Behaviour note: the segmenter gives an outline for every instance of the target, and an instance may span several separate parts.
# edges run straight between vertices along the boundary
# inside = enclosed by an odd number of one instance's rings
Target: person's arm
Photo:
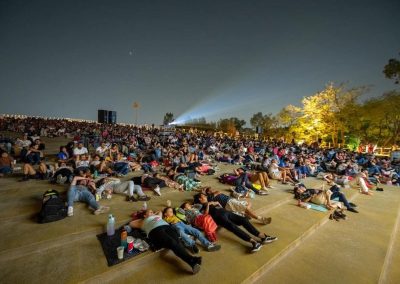
[[[88,180],[88,178],[79,176],[75,176],[72,181],[71,184],[72,185],[76,185],[77,181],[86,180]]]
[[[143,219],[136,219],[138,220],[134,220],[129,223],[129,226],[133,228],[142,229],[144,221]]]
[[[217,201],[211,201],[213,202],[208,202],[209,205],[212,205],[222,207],[222,205]]]
[[[208,204],[207,202],[205,206],[203,206],[204,208],[204,214],[207,215],[209,214],[209,204],[210,206],[209,201]]]
[[[329,183],[331,180],[329,178],[329,174],[326,175],[325,176],[324,174],[323,179]]]

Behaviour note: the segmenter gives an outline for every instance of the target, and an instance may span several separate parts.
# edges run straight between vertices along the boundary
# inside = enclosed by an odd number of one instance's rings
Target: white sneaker
[[[56,178],[56,182],[57,184],[61,184],[62,175],[60,174],[58,174]]]
[[[161,196],[160,186],[159,188],[158,184],[156,188],[154,188],[155,193],[159,196]]]
[[[97,215],[102,214],[108,212],[110,208],[106,206],[101,206],[96,210],[94,211],[94,215]]]
[[[67,215],[68,216],[70,217],[73,216],[73,207],[72,206],[68,206]]]
[[[61,184],[65,184],[67,181],[68,177],[67,176],[63,176],[65,177],[62,177],[60,181],[61,181]]]

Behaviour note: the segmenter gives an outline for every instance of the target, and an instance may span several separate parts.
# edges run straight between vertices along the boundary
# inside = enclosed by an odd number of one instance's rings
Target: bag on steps
[[[58,191],[52,189],[46,191],[43,195],[42,208],[38,215],[38,223],[46,223],[56,221],[63,219],[67,216],[67,212],[66,207],[64,201],[60,197]]]

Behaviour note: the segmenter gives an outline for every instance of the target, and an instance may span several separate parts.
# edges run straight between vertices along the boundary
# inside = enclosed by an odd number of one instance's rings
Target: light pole
[[[140,107],[140,104],[139,103],[135,101],[132,106],[135,111],[135,126],[139,125],[138,124],[138,111]]]

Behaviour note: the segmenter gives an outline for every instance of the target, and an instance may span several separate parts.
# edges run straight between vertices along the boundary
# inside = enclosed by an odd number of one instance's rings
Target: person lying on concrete
[[[237,177],[235,181],[235,191],[240,193],[240,189],[244,188],[250,190],[251,190],[255,193],[261,195],[267,195],[268,189],[267,187],[270,187],[269,182],[268,175],[264,172],[257,172],[253,174],[251,174],[249,178],[248,169],[245,167],[241,167],[241,168],[234,170],[234,173]],[[256,183],[260,185],[261,185],[261,189],[257,189],[253,184]]]
[[[262,223],[266,225],[271,223],[272,218],[258,215],[251,209],[251,203],[245,200],[240,200],[231,197],[218,191],[214,191],[209,187],[206,188],[201,191],[207,196],[209,201],[216,201],[226,210],[237,214],[243,216],[243,215],[249,218],[257,220]]]
[[[218,201],[209,201],[207,195],[203,193],[195,194],[195,203],[202,204],[202,212],[205,214],[210,214],[216,223],[220,226],[225,228],[243,240],[250,243],[252,245],[251,252],[256,252],[260,250],[263,244],[270,243],[278,239],[277,237],[273,237],[260,232],[251,224],[247,218],[226,210],[221,205]],[[252,236],[251,236],[238,227],[243,226]]]
[[[105,195],[107,199],[111,198],[112,193],[117,193],[126,195],[126,201],[134,202],[139,200],[140,201],[146,201],[150,200],[150,197],[143,193],[142,187],[139,185],[135,185],[132,180],[125,181],[121,181],[120,179],[112,177],[107,177],[99,180],[96,184],[96,195],[100,196]],[[138,198],[135,198],[134,194],[137,194]]]
[[[166,207],[163,211],[163,219],[177,230],[185,246],[193,253],[198,253],[199,251],[195,240],[198,239],[203,247],[208,251],[215,251],[220,250],[221,246],[212,243],[204,237],[204,235],[197,229],[188,224],[186,224],[180,219],[176,216],[172,207]],[[194,237],[195,239],[191,238]]]
[[[203,230],[208,240],[213,243],[217,241],[217,236],[216,231],[218,227],[215,222],[209,214],[203,214],[200,210],[203,205],[197,204],[192,205],[192,204],[188,202],[184,202],[178,210],[183,213],[187,222],[192,225]]]
[[[80,176],[75,176],[72,181],[69,189],[67,193],[67,201],[68,207],[67,214],[69,217],[73,216],[73,206],[75,201],[83,202],[89,205],[94,211],[93,213],[96,215],[108,212],[110,208],[105,206],[100,206],[96,200],[94,195],[90,192],[86,186],[76,184],[79,182],[83,182],[92,181],[92,180],[84,175]]]
[[[336,185],[331,187],[334,193],[329,189],[325,189],[324,185],[319,189],[307,189],[304,184],[299,184],[294,187],[294,198],[302,202],[311,202],[318,205],[323,205],[327,207],[325,208],[331,209],[342,208],[341,202],[343,202],[349,212],[358,213],[358,211],[353,208],[357,206],[353,203],[349,203],[344,195]],[[339,198],[339,203],[332,200],[337,197]]]
[[[181,242],[180,237],[178,232],[164,220],[162,218],[162,213],[160,212],[154,213],[152,209],[148,209],[145,213],[143,219],[138,219],[130,222],[129,225],[132,228],[137,228],[143,230],[147,235],[151,242],[159,248],[164,248],[171,249],[174,253],[177,256],[189,265],[190,265],[193,275],[199,272],[201,267],[202,259],[201,257],[195,257],[189,254]]]

